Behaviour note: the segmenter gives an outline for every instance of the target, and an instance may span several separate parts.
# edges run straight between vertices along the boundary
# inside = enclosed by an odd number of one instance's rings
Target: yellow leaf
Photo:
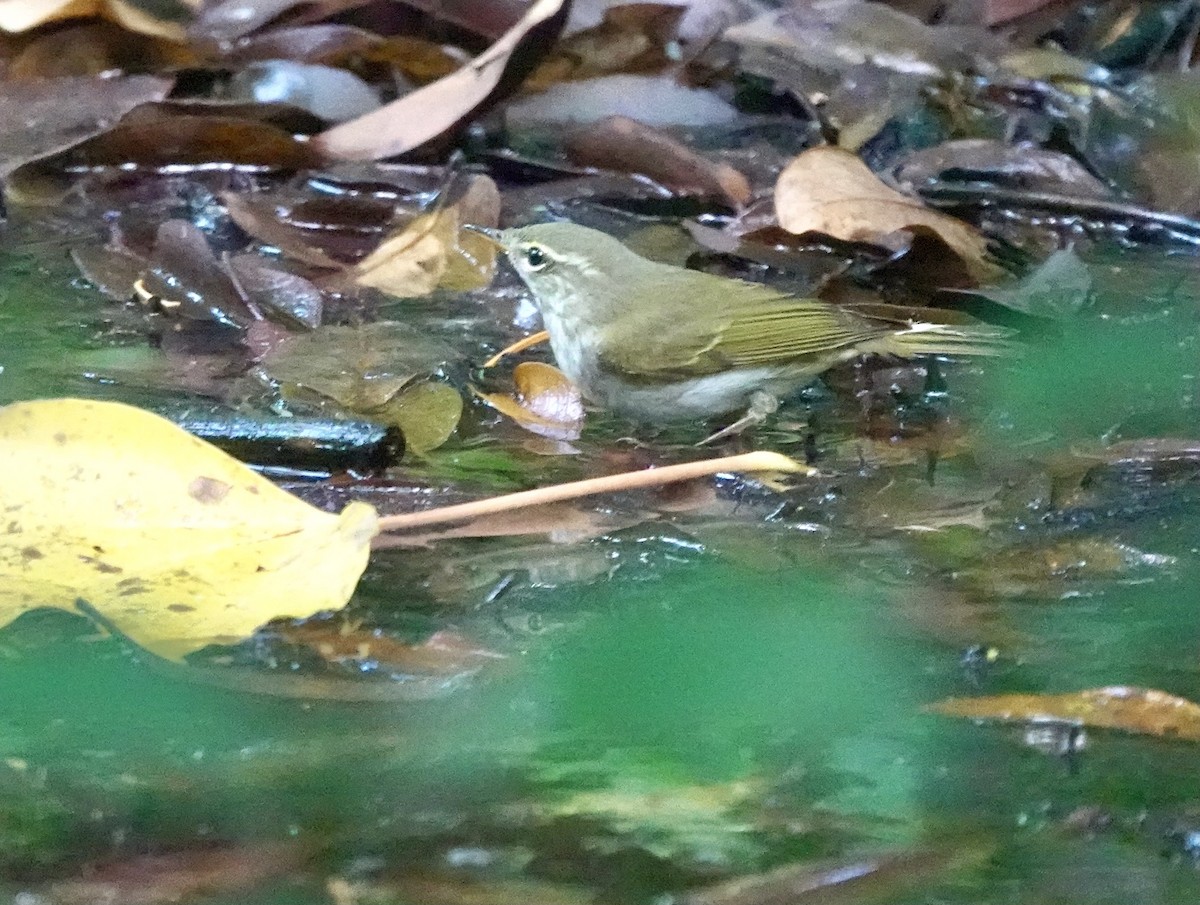
[[[165,656],[179,657],[208,643],[240,639],[265,622],[278,616],[301,616],[345,605],[365,567],[377,521],[373,508],[354,502],[338,516],[322,512],[281,490],[234,459],[156,415],[129,406],[107,402],[61,399],[11,404],[0,409],[0,441],[6,462],[0,481],[0,533],[0,626],[35,606],[69,607],[82,596],[137,642]]]
[[[855,155],[844,150],[821,146],[804,151],[789,163],[780,175],[775,187],[775,204],[778,221],[784,229],[797,234],[815,230],[848,241],[872,241],[893,232],[923,227],[934,232],[964,263],[974,278],[981,282],[995,281],[1004,271],[986,260],[985,238],[969,224],[932,209],[886,185]]]

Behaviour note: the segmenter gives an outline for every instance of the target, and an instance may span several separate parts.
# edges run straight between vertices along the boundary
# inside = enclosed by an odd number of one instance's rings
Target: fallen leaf
[[[585,415],[580,392],[560,370],[550,365],[538,362],[522,362],[513,370],[515,397],[499,393],[478,394],[482,400],[533,433],[559,440],[574,440],[580,437]]]
[[[1013,694],[966,698],[951,698],[929,705],[928,710],[942,715],[1009,722],[1069,721],[1082,726],[1200,742],[1200,705],[1159,690],[1129,686],[1110,686],[1057,695]]]
[[[737,119],[739,112],[713,91],[681,85],[673,76],[612,75],[557,84],[547,90],[509,103],[504,110],[505,125],[511,131],[546,129],[552,131],[565,124],[593,122],[608,116],[619,115],[631,117],[651,126],[688,126],[699,127],[731,123]]]
[[[88,865],[84,877],[51,881],[36,899],[61,905],[95,905],[102,902],[120,902],[124,905],[155,905],[217,895],[244,896],[255,887],[271,879],[300,870],[308,854],[306,846],[292,841],[281,843],[253,843],[239,846],[206,844],[192,849],[153,854],[143,854]]]
[[[548,48],[565,19],[564,0],[536,0],[527,10],[521,20],[485,51],[459,70],[357,119],[334,127],[318,135],[311,143],[316,151],[331,159],[352,160],[380,159],[409,152],[451,131],[505,91],[514,88],[524,73],[512,70],[509,62],[520,61],[519,49],[533,50]]]
[[[38,606],[70,607],[81,596],[138,643],[164,656],[180,657],[207,644],[241,639],[271,619],[343,607],[366,565],[377,516],[370,506],[351,502],[338,517],[316,509],[280,489],[239,462],[156,415],[119,403],[55,398],[0,407],[0,435],[7,465],[0,480],[0,502],[7,541],[0,549],[0,624]]]
[[[0,176],[6,175],[18,166],[62,151],[111,128],[114,121],[140,104],[161,99],[171,90],[174,79],[146,75],[120,78],[102,78],[85,77],[4,82],[0,89],[0,123],[7,124],[0,132]]]
[[[991,846],[980,843],[966,845],[960,840],[951,845],[867,854],[853,860],[808,862],[788,865],[763,873],[740,877],[685,894],[680,899],[681,905],[817,905],[848,905],[891,898],[899,891],[925,884],[954,867],[982,861],[991,852]]]
[[[1092,280],[1090,270],[1071,248],[1056,250],[1035,269],[1015,284],[977,289],[975,293],[1008,308],[1033,316],[1062,320],[1077,314],[1086,306],[1091,292]]]
[[[373,419],[398,426],[404,434],[406,449],[417,454],[426,453],[444,444],[457,428],[463,409],[463,400],[457,390],[443,383],[425,382],[408,388],[392,397],[384,406],[369,413]]]
[[[386,672],[437,675],[454,675],[477,671],[486,665],[506,658],[504,654],[488,649],[467,637],[447,629],[436,632],[420,644],[411,644],[397,640],[379,629],[369,630],[357,628],[338,617],[330,619],[315,619],[271,625],[270,632],[290,642],[303,644],[315,650],[328,662],[337,663],[370,661]]]
[[[357,327],[329,326],[292,337],[263,362],[267,372],[280,383],[285,398],[305,390],[325,397],[352,411],[369,412],[380,408],[415,378],[431,374],[452,357],[452,349],[403,323],[383,321]]]
[[[676,27],[687,8],[674,3],[639,3],[609,6],[604,11],[602,20],[594,26],[578,31],[559,41],[551,56],[542,62],[526,81],[525,90],[543,89],[558,81],[621,73],[648,73],[661,71],[674,64],[665,48],[675,37]]]
[[[182,23],[166,18],[158,18],[147,13],[141,6],[119,0],[0,0],[0,30],[11,32],[22,32],[61,20],[101,15],[132,31],[178,42],[184,42],[185,32]]]
[[[355,266],[351,274],[358,285],[373,287],[397,297],[417,297],[429,294],[439,287],[452,291],[466,291],[490,284],[498,250],[496,244],[484,236],[461,229],[467,222],[477,226],[496,227],[500,212],[500,195],[496,185],[488,176],[474,175],[456,199],[433,211],[420,215],[403,228],[384,239],[377,248]]]
[[[666,133],[629,117],[611,116],[575,131],[566,138],[564,146],[572,163],[615,171],[640,174],[680,193],[723,198],[735,207],[741,207],[751,199],[751,187],[746,177],[729,164],[713,162],[694,152]]]
[[[780,226],[793,233],[822,232],[846,241],[878,241],[881,237],[897,231],[921,227],[931,230],[960,258],[979,282],[994,281],[1004,273],[1000,268],[986,260],[987,246],[984,237],[968,224],[929,208],[884,184],[856,155],[840,149],[821,146],[802,152],[781,173],[775,188],[775,207]]]

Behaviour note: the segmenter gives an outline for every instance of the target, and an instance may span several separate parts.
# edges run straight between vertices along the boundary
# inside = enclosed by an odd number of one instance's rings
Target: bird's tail
[[[1020,348],[1014,339],[1014,332],[1003,328],[986,325],[955,325],[928,323],[911,323],[908,327],[891,333],[883,338],[881,351],[904,358],[910,358],[925,355],[966,356],[996,356],[1015,353]]]

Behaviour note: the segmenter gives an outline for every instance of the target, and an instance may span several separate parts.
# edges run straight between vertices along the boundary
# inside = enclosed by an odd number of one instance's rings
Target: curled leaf
[[[500,195],[496,185],[490,178],[480,175],[472,178],[458,199],[440,208],[418,216],[402,229],[386,237],[374,251],[356,265],[352,272],[356,284],[377,288],[394,296],[415,297],[431,294],[438,286],[453,291],[465,291],[486,286],[491,280],[497,253],[497,246],[486,237],[461,229],[464,224],[493,227],[497,225],[500,211]]]
[[[923,228],[931,231],[962,260],[974,278],[980,282],[995,281],[1004,272],[986,259],[987,246],[984,237],[970,225],[924,206],[920,202],[887,186],[855,155],[837,148],[816,147],[799,154],[781,173],[775,187],[775,206],[779,224],[791,233],[820,232],[848,241],[877,241],[880,237],[897,231]]]
[[[584,418],[582,398],[578,389],[559,369],[547,364],[536,362],[523,362],[513,370],[515,396],[507,396],[501,393],[479,394],[481,399],[531,432],[558,440],[574,440],[580,436]]]

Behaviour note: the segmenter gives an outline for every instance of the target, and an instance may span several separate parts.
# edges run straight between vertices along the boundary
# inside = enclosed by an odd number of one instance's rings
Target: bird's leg
[[[758,426],[764,423],[779,407],[779,400],[775,395],[763,390],[757,390],[750,396],[750,405],[745,414],[730,425],[720,430],[696,444],[698,446],[708,445],[724,438],[737,435],[749,428]]]

